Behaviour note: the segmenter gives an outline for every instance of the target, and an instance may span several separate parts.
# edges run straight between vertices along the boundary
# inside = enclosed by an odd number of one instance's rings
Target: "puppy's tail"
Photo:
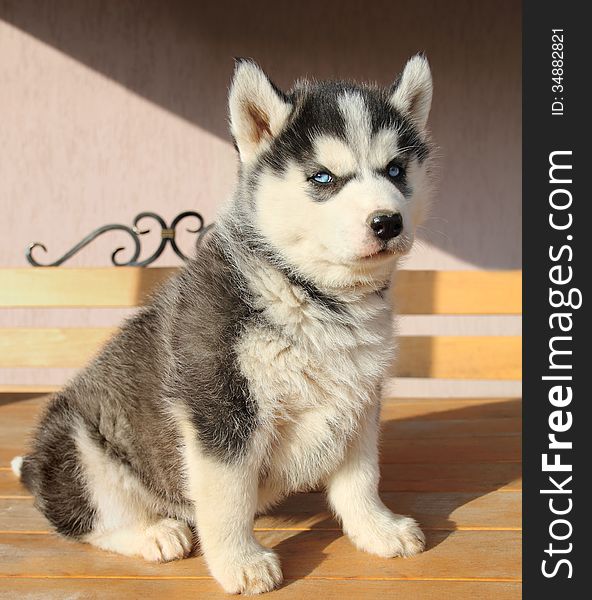
[[[32,472],[31,457],[16,456],[12,459],[11,464],[12,471],[29,490],[32,491],[33,484],[32,477],[33,473]]]
[[[11,463],[11,467],[14,474],[20,479],[22,474],[22,468],[24,460],[25,459],[21,456],[17,456],[12,459]]]

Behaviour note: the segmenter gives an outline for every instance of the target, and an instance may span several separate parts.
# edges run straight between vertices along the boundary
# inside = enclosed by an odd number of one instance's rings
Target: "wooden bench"
[[[328,513],[320,493],[301,494],[288,500],[272,514],[256,521],[257,536],[280,553],[287,583],[274,597],[378,598],[396,596],[415,598],[520,598],[521,507],[520,452],[520,398],[384,398],[381,490],[386,503],[395,511],[412,515],[420,521],[428,538],[428,550],[417,558],[388,560],[361,554],[352,547]],[[62,598],[67,595],[104,598],[169,597],[224,597],[208,574],[200,556],[168,565],[154,565],[67,542],[52,534],[45,520],[33,507],[31,498],[9,470],[9,460],[24,449],[26,437],[53,386],[42,383],[4,384],[0,372],[0,588],[18,597]],[[172,268],[82,268],[0,269],[0,309],[85,308],[134,307],[144,302],[150,291],[172,273]],[[518,315],[521,311],[521,275],[519,271],[491,272],[472,271],[460,272],[401,271],[394,294],[400,315]],[[392,373],[400,377],[463,379],[516,380],[521,378],[521,338],[510,336],[405,336],[400,339],[400,358]],[[81,367],[112,333],[111,328],[10,328],[0,329],[0,369]]]

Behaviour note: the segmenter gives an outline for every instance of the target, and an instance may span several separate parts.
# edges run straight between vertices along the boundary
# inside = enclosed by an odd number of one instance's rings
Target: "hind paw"
[[[144,559],[154,562],[165,562],[183,558],[187,556],[191,552],[193,545],[193,535],[189,526],[183,522],[172,519],[163,519],[157,523],[148,527],[145,531],[145,538],[141,552]]]

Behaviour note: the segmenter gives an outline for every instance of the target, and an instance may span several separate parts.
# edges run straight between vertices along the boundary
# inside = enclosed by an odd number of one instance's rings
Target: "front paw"
[[[272,590],[281,584],[283,577],[278,556],[271,550],[261,546],[238,558],[234,558],[230,555],[210,567],[213,576],[221,585],[227,593],[251,595],[267,592]]]
[[[421,552],[425,547],[425,536],[414,519],[394,514],[389,512],[376,515],[356,525],[356,531],[346,531],[351,540],[360,550],[383,557],[411,557]]]

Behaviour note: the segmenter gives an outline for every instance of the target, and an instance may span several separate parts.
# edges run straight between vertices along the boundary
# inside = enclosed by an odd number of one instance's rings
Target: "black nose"
[[[387,241],[398,236],[401,232],[403,228],[403,221],[401,215],[398,213],[386,213],[381,214],[376,214],[369,219],[369,225],[379,239]]]

